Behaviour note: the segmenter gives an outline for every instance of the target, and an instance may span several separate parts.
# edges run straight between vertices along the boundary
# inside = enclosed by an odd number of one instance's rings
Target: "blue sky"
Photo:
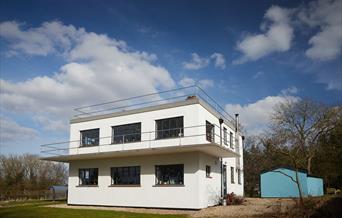
[[[310,98],[332,105],[341,104],[342,78],[342,29],[341,0],[309,1],[73,1],[8,1],[0,0],[0,6],[0,78],[0,103],[1,117],[0,140],[2,153],[39,153],[39,144],[68,139],[68,122],[73,107],[144,93],[190,85],[197,81],[232,114],[238,112],[249,134],[259,133],[266,125],[273,107],[287,98]]]

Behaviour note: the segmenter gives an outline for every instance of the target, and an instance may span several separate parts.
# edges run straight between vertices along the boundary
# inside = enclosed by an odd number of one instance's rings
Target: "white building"
[[[59,148],[62,143],[43,145],[43,154],[50,154],[42,159],[69,163],[68,196],[68,204],[75,205],[93,205],[139,207],[200,209],[219,204],[221,197],[228,193],[233,192],[238,195],[243,195],[243,142],[241,134],[238,129],[238,123],[236,119],[226,119],[227,115],[220,112],[196,93],[196,96],[184,97],[173,102],[165,101],[161,104],[97,115],[85,114],[81,117],[70,119],[70,141],[67,148]]]

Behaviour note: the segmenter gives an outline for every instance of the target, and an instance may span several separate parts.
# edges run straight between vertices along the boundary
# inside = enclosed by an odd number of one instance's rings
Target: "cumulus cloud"
[[[31,128],[25,127],[20,125],[14,121],[10,119],[4,117],[0,117],[0,144],[22,140],[34,139],[38,136],[38,132],[35,130]]]
[[[196,80],[192,78],[188,77],[184,77],[179,81],[179,85],[183,87],[186,87],[191,86],[196,84],[197,85],[204,89],[209,88],[214,86],[214,81],[209,79]]]
[[[219,68],[224,69],[226,68],[225,59],[223,55],[219,53],[213,53],[211,56],[212,60],[213,58],[215,62],[214,65],[215,63],[215,67]]]
[[[13,21],[6,21],[1,23],[0,24],[0,37],[1,37],[9,42],[9,50],[7,54],[11,55],[24,53],[30,55],[40,55],[45,56],[52,53],[63,51],[68,51],[72,47],[73,43],[78,42],[85,33],[83,28],[76,29],[73,25],[64,25],[60,22],[56,21],[50,22],[44,22],[40,27],[36,28],[30,28],[26,30],[23,30],[24,25],[20,23]]]
[[[153,63],[156,59],[156,55],[130,49],[125,42],[111,38],[105,35],[88,32],[82,28],[77,28],[71,25],[67,26],[59,22],[44,22],[41,27],[26,29],[14,21],[0,23],[8,30],[12,28],[14,33],[1,33],[7,39],[9,48],[14,51],[32,55],[63,54],[66,63],[52,76],[37,76],[18,83],[0,79],[0,104],[2,110],[29,114],[35,122],[42,125],[47,130],[63,130],[67,125],[72,112],[71,108],[106,101],[110,99],[120,99],[145,93],[155,92],[160,88],[173,88],[176,84],[166,69]],[[41,50],[30,51],[30,48],[40,47],[38,36],[42,37],[46,42]],[[50,26],[58,26],[57,30],[51,33]],[[18,43],[26,46],[16,47]]]
[[[191,60],[187,62],[183,62],[183,66],[185,69],[192,70],[198,70],[208,66],[209,62],[210,62],[209,58],[204,58],[200,57],[197,53],[192,53],[191,55],[192,59]]]
[[[241,122],[244,126],[249,134],[257,134],[262,132],[267,126],[270,121],[270,119],[276,105],[290,101],[297,101],[299,98],[292,95],[284,95],[282,90],[282,95],[272,96],[268,96],[253,103],[248,104],[244,105],[236,104],[226,104],[225,109],[228,113],[232,114],[239,113]]]
[[[233,61],[234,64],[241,64],[250,61],[254,61],[275,52],[284,52],[290,49],[292,40],[294,36],[292,26],[290,25],[290,21],[289,16],[291,12],[290,10],[277,6],[273,6],[268,9],[264,17],[264,21],[261,26],[261,30],[265,33],[257,34],[250,34],[245,37],[240,41],[236,44],[236,49],[242,53],[241,57]]]
[[[298,16],[301,21],[309,26],[314,28],[319,27],[319,32],[310,38],[309,42],[310,48],[305,51],[306,56],[312,59],[324,61],[336,59],[341,53],[342,47],[342,0],[320,0],[311,2],[308,7],[302,7],[299,11]]]

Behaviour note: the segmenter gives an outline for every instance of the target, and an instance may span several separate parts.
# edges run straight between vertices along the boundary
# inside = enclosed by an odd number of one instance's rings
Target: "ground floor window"
[[[211,174],[210,176],[211,172],[211,167],[208,165],[206,165],[206,176],[207,178],[211,178]]]
[[[234,167],[231,167],[231,182],[233,185],[234,181]]]
[[[98,168],[88,168],[86,169],[79,169],[79,185],[98,185]]]
[[[237,169],[238,177],[238,184],[241,184],[241,170],[239,169]]]
[[[140,166],[131,166],[127,167],[112,167],[111,169],[112,185],[140,185]]]
[[[156,181],[156,185],[183,185],[184,183],[184,165],[182,164],[178,164],[176,165],[156,165],[155,168]]]

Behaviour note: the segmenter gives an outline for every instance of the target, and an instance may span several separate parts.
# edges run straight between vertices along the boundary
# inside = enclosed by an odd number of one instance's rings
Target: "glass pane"
[[[134,142],[141,141],[141,123],[134,123],[136,124],[131,124],[116,126],[112,127],[113,129],[113,144],[126,143],[130,142]]]
[[[98,146],[99,144],[99,129],[93,129],[91,130],[85,130],[81,131],[81,146]]]
[[[177,137],[182,137],[183,135],[183,117],[174,117],[176,118],[171,118],[159,120],[156,121],[156,139],[172,138]]]
[[[159,185],[170,185],[183,184],[184,182],[184,165],[180,164],[178,165],[162,165],[156,166],[155,172],[156,176],[156,184]]]

